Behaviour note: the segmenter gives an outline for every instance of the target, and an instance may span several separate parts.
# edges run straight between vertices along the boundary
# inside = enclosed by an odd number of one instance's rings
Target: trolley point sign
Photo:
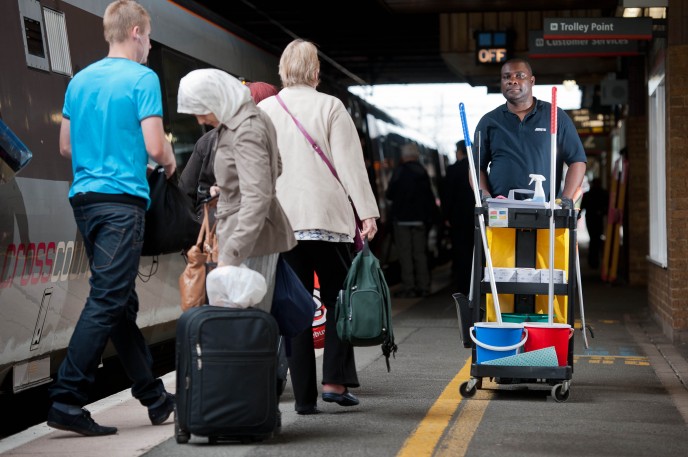
[[[543,34],[545,40],[566,39],[580,39],[585,40],[606,39],[629,40],[652,40],[652,18],[544,18],[543,23]]]

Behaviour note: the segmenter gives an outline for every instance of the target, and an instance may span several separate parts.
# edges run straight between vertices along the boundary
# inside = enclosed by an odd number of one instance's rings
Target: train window
[[[24,17],[24,24],[26,35],[26,43],[29,54],[42,58],[45,58],[44,46],[41,27],[41,23],[30,18]]]
[[[5,123],[0,118],[0,184],[5,184],[20,170],[28,164],[32,157],[32,153]]]
[[[69,44],[68,42],[65,17],[64,13],[47,8],[43,9],[45,20],[47,40],[49,50],[51,67],[53,72],[69,76],[73,75]]]
[[[26,64],[30,67],[48,71],[50,70],[45,49],[45,37],[42,20],[42,16],[40,4],[35,0],[18,0],[22,31],[25,47]]]
[[[210,66],[170,49],[153,45],[149,59],[149,65],[159,74],[163,93],[163,102],[165,109],[165,128],[172,136],[174,149],[178,167],[181,171],[189,158],[196,142],[204,132],[202,127],[198,125],[194,116],[177,113],[177,98],[179,83],[182,77],[191,71],[202,67],[206,68]]]

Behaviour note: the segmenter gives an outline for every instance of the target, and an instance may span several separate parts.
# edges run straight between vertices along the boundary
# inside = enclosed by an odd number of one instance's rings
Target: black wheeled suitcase
[[[189,442],[191,434],[207,437],[211,443],[221,440],[260,441],[271,437],[280,426],[277,395],[277,365],[279,345],[279,331],[275,319],[268,313],[254,308],[238,309],[210,306],[202,306],[185,311],[178,320],[176,336],[176,390],[175,433],[176,441],[181,444]]]

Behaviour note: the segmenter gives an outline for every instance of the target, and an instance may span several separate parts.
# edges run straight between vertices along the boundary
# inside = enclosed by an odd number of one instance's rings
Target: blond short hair
[[[108,5],[105,11],[103,19],[104,35],[105,40],[110,44],[119,43],[126,41],[128,35],[133,28],[137,26],[143,30],[147,30],[150,25],[150,16],[146,9],[134,0],[116,0]]]
[[[320,63],[319,63],[317,47],[311,42],[301,39],[296,39],[287,45],[281,56],[279,64],[279,73],[283,87],[288,87],[303,84],[316,87],[319,82]]]

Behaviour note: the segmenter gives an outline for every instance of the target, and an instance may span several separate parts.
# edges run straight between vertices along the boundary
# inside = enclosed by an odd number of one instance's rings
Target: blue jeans
[[[73,210],[77,226],[83,238],[91,269],[90,292],[70,340],[66,356],[59,369],[56,381],[50,389],[51,400],[69,405],[82,406],[89,402],[88,393],[92,384],[106,344],[110,337],[126,372],[133,383],[132,394],[145,406],[150,406],[158,400],[165,391],[162,382],[154,377],[152,371],[152,357],[136,321],[139,305],[135,285],[144,235],[145,211],[136,205],[120,203],[92,203],[74,206]]]

